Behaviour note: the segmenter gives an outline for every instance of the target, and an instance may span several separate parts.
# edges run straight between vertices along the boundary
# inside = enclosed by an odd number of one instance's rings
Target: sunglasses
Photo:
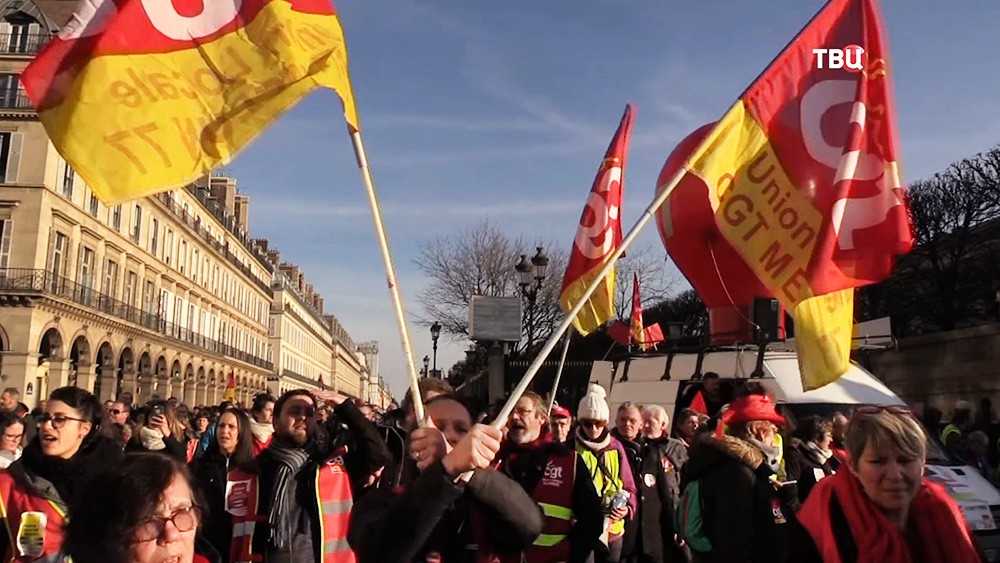
[[[108,412],[111,414],[116,416],[121,414],[126,411],[124,411],[117,409],[110,409]]]
[[[310,418],[315,416],[316,411],[313,406],[303,405],[294,405],[288,407],[287,414],[293,417],[301,417]]]
[[[589,428],[601,428],[605,427],[607,423],[604,421],[582,420],[578,422],[584,427]]]

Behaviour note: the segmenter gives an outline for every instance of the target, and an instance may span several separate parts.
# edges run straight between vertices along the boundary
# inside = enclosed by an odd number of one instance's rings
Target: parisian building
[[[228,380],[235,381],[237,401],[247,405],[261,391],[280,392],[292,387],[339,388],[353,397],[360,397],[366,359],[338,322],[322,314],[322,298],[295,279],[249,236],[249,197],[239,193],[233,178],[207,177],[186,188],[109,207],[100,202],[53,147],[18,81],[21,71],[73,13],[74,0],[6,0],[0,3],[0,388],[18,388],[23,402],[32,407],[58,386],[75,385],[92,391],[104,400],[129,391],[137,403],[156,397],[178,397],[190,405],[219,404]],[[296,328],[287,334],[299,344],[290,345],[276,325]]]

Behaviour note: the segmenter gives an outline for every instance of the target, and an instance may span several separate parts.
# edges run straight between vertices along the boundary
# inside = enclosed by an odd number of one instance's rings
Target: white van
[[[674,421],[678,399],[695,376],[709,372],[719,373],[723,385],[733,385],[736,380],[758,381],[778,403],[783,413],[793,421],[809,415],[829,416],[839,410],[848,414],[855,405],[905,405],[903,401],[874,376],[856,364],[840,379],[817,390],[806,392],[802,388],[797,359],[793,352],[767,350],[759,364],[757,348],[713,350],[701,353],[673,353],[668,355],[638,357],[616,362],[594,362],[589,381],[600,384],[609,391],[608,402],[612,413],[624,402],[662,405]],[[990,562],[1000,562],[1000,493],[974,469],[951,458],[932,440],[929,445],[926,476],[947,488],[961,508]]]

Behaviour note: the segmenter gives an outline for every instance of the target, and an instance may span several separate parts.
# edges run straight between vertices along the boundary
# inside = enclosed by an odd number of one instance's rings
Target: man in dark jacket
[[[548,480],[550,462],[558,457],[574,454],[572,445],[553,443],[548,431],[546,405],[539,395],[527,391],[516,405],[509,418],[507,439],[497,457],[500,470],[519,484],[538,502],[534,495],[537,487],[544,477]],[[575,468],[571,494],[572,527],[568,535],[569,547],[568,561],[579,562],[586,561],[600,541],[604,519],[601,500],[589,476],[590,472],[582,458],[575,455]]]
[[[643,434],[645,439],[641,454],[641,464],[638,471],[637,486],[640,493],[641,542],[636,546],[634,560],[643,563],[679,563],[689,560],[689,553],[680,547],[676,538],[675,513],[680,495],[680,474],[687,461],[687,449],[679,440],[668,437],[669,419],[664,409],[656,404],[643,408]]]
[[[343,439],[334,420],[329,421],[321,442],[315,420],[316,396],[305,390],[288,391],[274,404],[274,440],[258,457],[259,501],[257,513],[264,520],[256,525],[253,541],[253,553],[263,554],[267,563],[315,563],[321,561],[321,526],[316,486],[317,468],[331,457],[334,445]],[[334,415],[352,434],[357,448],[342,455],[344,468],[349,478],[353,496],[357,497],[372,475],[388,462],[389,454],[376,429],[352,402],[337,393],[327,393],[322,396],[335,404]],[[344,529],[333,533],[346,538],[348,531]]]
[[[610,433],[622,444],[632,472],[634,481],[639,487],[639,469],[642,463],[641,448],[643,417],[643,409],[640,405],[629,402],[625,402],[618,407],[616,416],[615,427]],[[622,561],[634,561],[637,553],[637,548],[641,543],[640,535],[642,531],[639,524],[642,518],[642,504],[641,498],[636,500],[640,511],[634,518],[626,519],[623,539],[622,556]]]
[[[390,459],[382,473],[378,485],[379,490],[394,490],[409,481],[412,476],[406,475],[409,466],[405,463],[406,457],[406,445],[408,434],[417,427],[412,400],[411,391],[407,391],[400,407],[386,414],[378,425],[378,430],[390,454]],[[445,381],[432,378],[422,378],[419,382],[421,397],[424,403],[438,396],[452,396],[454,392],[451,386]]]
[[[691,446],[682,484],[682,490],[689,482],[698,481],[707,538],[711,544],[710,551],[694,551],[694,562],[699,563],[772,563],[785,560],[787,523],[794,513],[782,504],[779,494],[780,486],[770,480],[780,464],[780,446],[776,445],[777,426],[785,423],[768,397],[761,395],[749,395],[733,402],[722,418],[728,433],[722,436],[703,435]]]

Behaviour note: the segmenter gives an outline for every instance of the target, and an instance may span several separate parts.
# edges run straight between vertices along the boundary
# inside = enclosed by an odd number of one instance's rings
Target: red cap
[[[776,410],[775,405],[767,395],[752,394],[738,399],[732,402],[729,407],[721,417],[721,421],[726,425],[730,425],[759,420],[769,421],[781,426],[786,425],[786,420]]]
[[[554,405],[550,412],[550,418],[564,418],[568,419],[571,418],[571,414],[567,408],[558,405]]]

